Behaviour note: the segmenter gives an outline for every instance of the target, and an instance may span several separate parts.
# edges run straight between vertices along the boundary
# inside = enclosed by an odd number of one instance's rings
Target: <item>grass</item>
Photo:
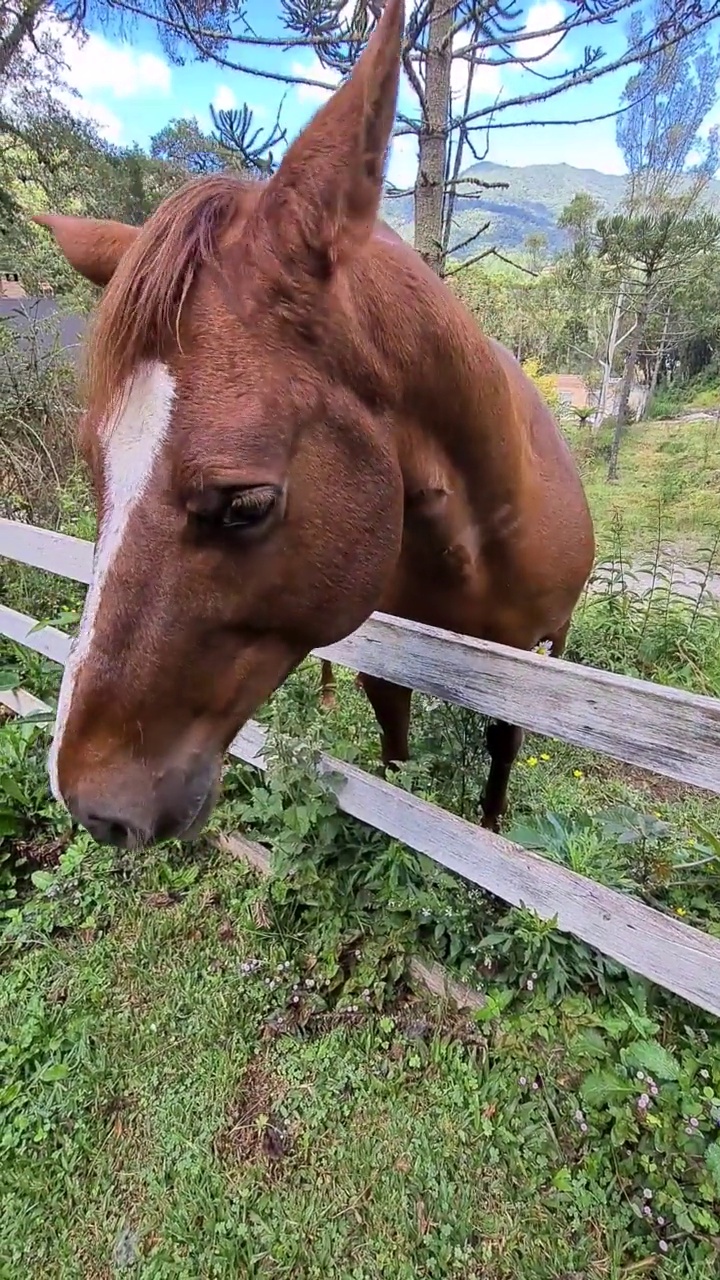
[[[580,443],[587,429],[574,429],[573,436],[581,461],[583,477],[595,524],[600,555],[605,556],[613,549],[615,527],[621,522],[627,552],[640,553],[652,550],[658,542],[672,545],[681,556],[695,562],[701,550],[714,545],[720,530],[717,495],[720,482],[720,419],[646,422],[630,428],[621,448],[619,481],[611,486],[606,482],[608,438],[605,428],[590,449]]]
[[[592,1113],[581,1092],[589,1058],[582,1036],[598,1025],[590,1000],[570,996],[551,1009],[543,995],[520,994],[502,1020],[482,1026],[399,995],[390,1010],[292,1014],[295,988],[307,994],[313,959],[258,912],[262,892],[242,865],[206,848],[191,886],[168,892],[169,867],[161,857],[131,871],[120,888],[99,852],[89,876],[106,887],[102,918],[23,952],[3,977],[0,999],[0,1049],[7,1078],[22,1082],[20,1105],[5,1105],[0,1275],[95,1279],[116,1274],[123,1262],[142,1278],[174,1275],[373,1278],[389,1276],[556,1280],[560,1276],[619,1277],[649,1273],[662,1259],[660,1240],[669,1248],[663,1275],[710,1279],[715,1262],[676,1226],[638,1225],[643,1196],[597,1159],[603,1121],[594,1115],[584,1133],[577,1116]],[[671,1173],[639,1163],[640,1181],[653,1184],[658,1216],[672,1212]],[[622,1100],[633,1126],[640,1085]],[[702,1062],[702,1041],[686,1030],[683,1037]]]

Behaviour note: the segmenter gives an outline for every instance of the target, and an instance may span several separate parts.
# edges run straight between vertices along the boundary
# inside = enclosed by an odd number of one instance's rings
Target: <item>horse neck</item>
[[[515,503],[529,480],[531,455],[528,417],[521,380],[513,378],[514,366],[509,356],[506,361],[500,348],[483,335],[473,317],[436,276],[405,246],[390,251],[400,262],[387,264],[387,253],[368,275],[364,335],[374,365],[381,368],[399,408],[397,435],[401,465],[423,452],[447,459],[455,473],[467,479],[481,476],[484,510]]]

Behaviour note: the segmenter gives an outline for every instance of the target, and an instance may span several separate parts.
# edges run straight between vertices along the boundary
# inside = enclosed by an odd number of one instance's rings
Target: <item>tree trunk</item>
[[[603,376],[597,406],[594,417],[594,426],[598,429],[604,417],[612,374],[613,365],[624,298],[624,286],[622,282],[619,287],[606,352],[606,358],[603,364]]]
[[[646,282],[638,313],[637,322],[626,358],[609,461],[607,479],[612,482],[618,480],[618,462],[620,446],[627,422],[629,402],[639,353],[650,311],[652,279],[648,278]]]
[[[450,112],[452,49],[450,38],[456,5],[444,0],[430,0],[425,61],[424,107],[419,135],[419,158],[414,205],[415,222],[414,231],[415,247],[430,267],[441,276],[444,266],[443,239],[443,218],[447,163],[448,127]]]
[[[648,389],[644,412],[647,413],[655,393],[657,386],[661,364],[665,352],[669,327],[670,311],[670,306],[668,306],[666,312],[662,336],[654,362]]]

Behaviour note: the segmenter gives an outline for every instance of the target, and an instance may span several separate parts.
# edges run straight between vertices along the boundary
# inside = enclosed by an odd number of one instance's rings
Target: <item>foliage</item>
[[[702,125],[715,105],[720,67],[720,51],[711,49],[704,32],[697,32],[668,46],[654,58],[646,62],[629,81],[622,96],[623,112],[617,117],[616,136],[630,175],[629,205],[635,213],[638,205],[657,209],[659,201],[681,194],[686,208],[694,203],[699,189],[715,176],[720,158],[717,127],[712,127],[706,137],[701,136]],[[655,0],[652,20],[662,22],[672,16],[669,0]],[[636,43],[642,40],[643,16],[637,11],[631,18]],[[699,157],[687,167],[690,156]]]
[[[563,207],[557,220],[557,224],[559,228],[568,232],[572,240],[574,249],[581,247],[589,250],[594,237],[596,225],[602,206],[588,191],[578,191],[573,196],[571,200]]]
[[[523,362],[524,371],[533,383],[543,399],[552,410],[559,410],[560,400],[555,377],[551,374],[543,372],[539,362],[532,357]]]
[[[215,132],[205,135],[194,118],[172,120],[150,140],[150,153],[154,158],[166,162],[182,174],[197,176],[228,170],[244,173],[265,173],[273,166],[273,148],[285,141],[285,132],[277,125],[267,133],[255,126],[253,114],[250,108],[217,111],[210,107]]]
[[[68,364],[68,353],[61,349],[60,331],[54,320],[37,319],[28,325],[21,343],[9,335],[0,355],[0,514],[10,518],[22,517],[41,525],[54,526],[78,466],[75,432],[77,416],[74,373]]]
[[[0,917],[3,916],[17,894],[18,879],[22,876],[25,862],[22,851],[38,825],[49,819],[51,810],[48,797],[47,774],[43,759],[45,744],[38,723],[18,721],[0,724]],[[8,685],[7,677],[2,683]]]

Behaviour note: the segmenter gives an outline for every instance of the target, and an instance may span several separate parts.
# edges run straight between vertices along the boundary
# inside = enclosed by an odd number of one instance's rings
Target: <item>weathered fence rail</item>
[[[338,663],[376,674],[457,704],[504,719],[720,794],[720,701],[474,640],[377,614],[349,639],[317,653]],[[320,763],[343,811],[399,840],[514,905],[526,905],[624,965],[715,1014],[720,1015],[720,941],[624,895],[604,887],[343,762],[325,756]],[[0,555],[82,582],[89,581],[92,563],[91,543],[0,519]],[[68,655],[70,637],[53,627],[37,627],[36,620],[0,604],[0,633],[62,664]],[[230,754],[263,770],[264,730],[250,721],[231,744]],[[44,705],[24,691],[5,691],[0,701],[23,715]]]
[[[598,751],[632,765],[720,794],[720,700],[555,659],[550,664],[547,658],[377,613],[351,636],[337,644],[317,651],[317,655],[487,715],[500,717],[527,729]],[[0,519],[0,555],[85,584],[91,580],[93,544],[51,531]],[[0,624],[14,627],[13,639],[20,639],[21,619],[0,609]],[[51,648],[56,642],[48,628],[45,643]]]

